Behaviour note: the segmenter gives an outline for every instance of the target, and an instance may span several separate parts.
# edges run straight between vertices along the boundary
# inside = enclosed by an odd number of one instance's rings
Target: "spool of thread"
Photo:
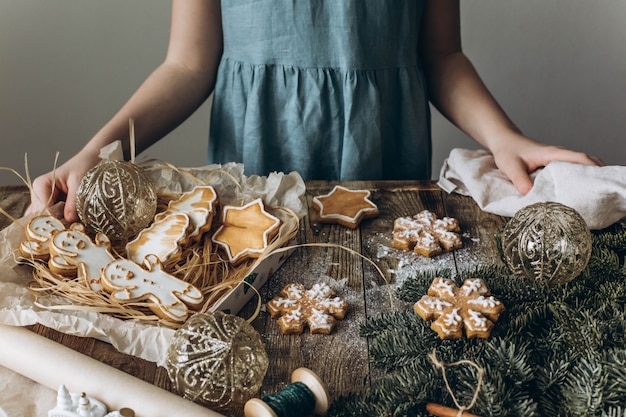
[[[295,417],[313,414],[318,415],[322,415],[329,409],[329,395],[326,387],[323,381],[312,371],[307,368],[298,368],[291,373],[291,384],[279,392],[273,395],[266,395],[262,399],[254,398],[249,400],[244,407],[244,413],[245,417]]]

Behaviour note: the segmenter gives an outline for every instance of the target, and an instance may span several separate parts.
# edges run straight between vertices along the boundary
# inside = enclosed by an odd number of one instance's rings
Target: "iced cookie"
[[[414,304],[414,311],[426,321],[434,320],[430,327],[437,332],[441,339],[457,339],[462,337],[462,330],[465,329],[466,337],[471,337],[488,338],[495,323],[505,308],[502,303],[491,295],[486,285],[481,279],[475,278],[466,279],[461,287],[457,287],[453,280],[444,278],[435,278],[430,287],[427,294]]]
[[[65,229],[65,225],[60,220],[53,216],[49,215],[41,215],[33,218],[28,222],[25,233],[27,238],[20,244],[19,251],[24,258],[32,258],[44,261],[48,260],[50,256],[50,249],[49,244],[52,234]]]
[[[51,256],[59,256],[69,265],[74,265],[77,269],[77,274],[87,287],[95,291],[100,291],[101,287],[100,277],[102,269],[110,262],[115,259],[110,251],[110,242],[107,236],[102,233],[97,233],[93,242],[85,232],[85,227],[80,223],[73,223],[69,228],[58,232],[54,233],[50,241],[50,248]],[[53,272],[62,274],[64,269],[56,270],[52,269]]]
[[[195,309],[200,308],[203,301],[203,293],[194,286],[163,271],[161,264],[155,255],[147,255],[144,262],[145,268],[127,259],[118,259],[107,264],[102,273],[102,284],[105,290],[110,293],[112,298],[121,303],[130,303],[147,302],[150,310],[163,319],[182,324],[190,314],[190,308]]]
[[[331,288],[326,284],[316,284],[307,291],[302,284],[294,283],[287,286],[281,291],[280,296],[273,299],[266,304],[267,310],[272,317],[276,318],[283,334],[301,334],[307,324],[311,333],[330,334],[336,325],[336,319],[343,319],[350,307],[342,298],[334,297]]]
[[[379,214],[378,207],[370,199],[371,192],[367,190],[351,190],[341,186],[336,185],[331,192],[325,195],[317,196],[313,197],[313,206],[319,213],[319,218],[321,222],[328,223],[336,223],[352,229],[356,228],[360,222],[364,219],[375,217]]]
[[[462,241],[459,234],[460,228],[456,219],[448,217],[439,219],[432,211],[424,210],[419,213],[411,217],[403,217],[397,218],[394,222],[392,246],[396,248],[414,252],[427,257],[431,257],[441,253],[444,250],[449,251],[462,247]]]
[[[169,213],[162,216],[158,216],[152,224],[147,228],[141,231],[134,240],[130,241],[126,246],[127,257],[140,265],[148,255],[155,255],[162,263],[175,261],[179,259],[181,255],[183,245],[188,242],[188,231],[192,225],[190,219],[185,213]]]
[[[280,220],[266,211],[262,199],[256,199],[241,207],[228,205],[222,208],[221,226],[217,229],[212,238],[214,242],[224,249],[230,262],[236,264],[250,258],[256,258],[260,256],[279,232]]]
[[[54,255],[49,258],[48,262],[48,266],[49,270],[56,274],[66,278],[73,278],[77,277],[78,271],[77,265],[70,263],[64,258],[62,256]]]
[[[154,218],[157,220],[164,215],[175,213],[185,213],[190,219],[192,227],[187,236],[193,241],[198,241],[204,233],[211,229],[212,223],[218,202],[218,197],[215,189],[211,186],[197,186],[192,190],[182,194],[178,199],[170,201],[165,212],[159,214]]]

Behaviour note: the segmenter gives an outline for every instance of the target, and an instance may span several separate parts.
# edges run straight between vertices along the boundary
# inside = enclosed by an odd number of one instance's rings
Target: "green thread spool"
[[[245,417],[294,417],[313,414],[318,415],[322,415],[328,410],[329,404],[329,395],[326,387],[323,381],[312,371],[307,368],[298,368],[291,373],[291,384],[279,392],[273,395],[267,395],[262,399],[254,398],[245,403],[244,412]]]

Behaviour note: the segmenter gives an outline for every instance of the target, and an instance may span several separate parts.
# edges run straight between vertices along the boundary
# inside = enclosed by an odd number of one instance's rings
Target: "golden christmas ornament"
[[[518,211],[509,221],[504,228],[502,234],[502,248],[506,262],[511,270],[515,273],[541,283],[552,285],[562,284],[570,281],[577,277],[586,266],[591,255],[592,243],[591,233],[586,223],[577,211],[565,205],[554,202],[540,202],[528,206]]]
[[[112,160],[102,160],[99,164],[87,172],[81,181],[76,196],[76,205],[79,218],[90,232],[101,232],[105,234],[113,241],[125,240],[134,236],[150,224],[156,212],[157,204],[157,194],[154,186],[142,168],[131,162]]]
[[[222,410],[233,410],[241,407],[259,392],[269,364],[269,360],[259,333],[243,318],[218,311],[213,313],[197,313],[175,332],[167,356],[166,367],[170,379],[176,391],[185,398],[213,409]]]

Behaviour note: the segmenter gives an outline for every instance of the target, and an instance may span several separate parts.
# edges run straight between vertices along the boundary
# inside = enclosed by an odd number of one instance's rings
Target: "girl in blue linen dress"
[[[225,0],[222,4],[223,51],[218,73],[212,110],[209,161],[224,163],[231,161],[243,162],[247,174],[267,175],[271,171],[297,171],[306,179],[370,180],[377,179],[426,179],[430,177],[431,150],[428,100],[418,52],[418,46],[423,0],[294,1],[290,2]]]
[[[507,117],[479,77],[461,48],[459,0],[221,0],[173,0],[170,40],[166,57],[120,110],[80,151],[53,172],[35,178],[28,213],[39,212],[46,206],[65,199],[64,219],[77,222],[75,194],[83,174],[98,163],[100,148],[128,135],[128,119],[135,119],[136,151],[141,152],[178,126],[214,92],[208,162],[243,162],[247,174],[267,174],[271,171],[297,171],[306,179],[424,179],[430,176],[429,100],[444,116],[493,154],[496,164],[522,194],[533,186],[529,173],[556,159],[596,166],[602,162],[586,154],[544,144],[524,136]],[[130,150],[128,139],[124,143],[127,156]]]

